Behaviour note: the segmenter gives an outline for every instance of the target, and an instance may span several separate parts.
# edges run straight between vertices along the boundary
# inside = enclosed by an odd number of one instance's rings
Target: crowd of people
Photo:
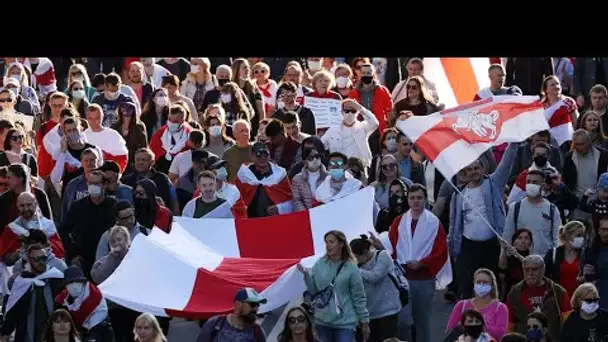
[[[374,233],[349,241],[339,229],[325,234],[326,254],[310,269],[298,265],[307,288],[302,305],[288,309],[280,342],[405,341],[430,342],[436,284],[446,285],[445,300],[456,303],[446,326],[445,341],[608,341],[608,175],[607,96],[608,66],[606,58],[495,58],[487,73],[491,84],[470,101],[501,95],[539,95],[546,111],[565,112],[572,123],[570,138],[558,143],[551,131],[542,131],[521,142],[496,146],[448,180],[396,125],[413,116],[427,116],[445,108],[432,79],[427,79],[421,58],[318,57],[294,58],[220,58],[192,57],[92,58],[0,57],[0,233],[3,298],[0,339],[19,342],[58,341],[166,341],[171,318],[136,312],[105,299],[97,286],[113,274],[127,254],[132,240],[139,234],[147,235],[155,228],[170,233],[174,216],[201,218],[259,218],[307,210],[346,197],[367,186],[374,188]],[[204,318],[197,342],[267,340],[256,321],[258,307],[267,300],[247,287],[234,295],[234,313]],[[307,104],[307,98],[341,101],[337,123],[327,126]]]

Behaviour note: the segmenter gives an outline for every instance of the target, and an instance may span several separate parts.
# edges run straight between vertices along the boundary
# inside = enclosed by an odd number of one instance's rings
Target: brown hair
[[[77,328],[71,315],[67,310],[63,308],[59,308],[51,313],[48,319],[43,338],[41,340],[48,342],[55,342],[53,327],[53,323],[60,320],[64,322],[68,322],[70,324],[69,341],[74,342],[80,339],[80,337]]]
[[[543,103],[547,101],[546,90],[548,86],[549,81],[554,80],[560,83],[558,78],[554,75],[549,75],[544,78],[542,82],[541,89],[540,93],[542,97],[541,102]]]
[[[420,90],[421,101],[433,104],[435,104],[435,99],[431,96],[424,80],[421,76],[410,76],[406,81],[406,85],[411,81],[412,81],[416,82]]]
[[[495,274],[490,269],[484,268],[480,268],[475,271],[473,278],[475,279],[475,277],[479,274],[484,274],[491,278],[491,279],[492,285],[491,283],[492,289],[490,295],[492,299],[498,299],[499,294],[497,282]]]
[[[332,235],[333,236],[341,243],[343,244],[341,252],[341,260],[344,261],[349,261],[354,262],[355,258],[351,251],[350,246],[347,240],[345,235],[342,231],[336,230],[331,230],[324,235],[324,240],[326,240],[328,236]],[[326,254],[326,258],[330,258],[327,256]]]

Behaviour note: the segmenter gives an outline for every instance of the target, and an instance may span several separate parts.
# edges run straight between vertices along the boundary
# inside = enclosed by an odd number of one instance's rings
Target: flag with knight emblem
[[[451,179],[456,173],[474,161],[489,148],[503,143],[523,141],[532,135],[540,131],[550,129],[542,105],[537,96],[494,96],[482,100],[466,104],[426,116],[415,116],[405,120],[398,121],[397,126],[435,166],[447,179]]]

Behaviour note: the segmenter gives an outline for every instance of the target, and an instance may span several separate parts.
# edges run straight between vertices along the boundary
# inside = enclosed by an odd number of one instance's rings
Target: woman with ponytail
[[[545,256],[545,274],[548,278],[561,285],[567,292],[570,298],[580,283],[577,277],[579,273],[580,263],[580,253],[585,241],[585,227],[583,223],[579,221],[570,221],[565,225],[560,227],[559,234],[560,245],[549,250]]]

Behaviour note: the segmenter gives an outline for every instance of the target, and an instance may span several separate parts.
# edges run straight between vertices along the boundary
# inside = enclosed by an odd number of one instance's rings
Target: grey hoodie
[[[21,250],[21,257],[13,266],[12,274],[7,283],[9,290],[12,289],[13,284],[15,280],[22,272],[25,268],[27,263],[27,258],[25,250]],[[66,263],[61,259],[57,258],[49,248],[47,252],[48,257],[47,264],[50,268],[54,268],[53,267],[62,272],[64,272],[67,267]]]

